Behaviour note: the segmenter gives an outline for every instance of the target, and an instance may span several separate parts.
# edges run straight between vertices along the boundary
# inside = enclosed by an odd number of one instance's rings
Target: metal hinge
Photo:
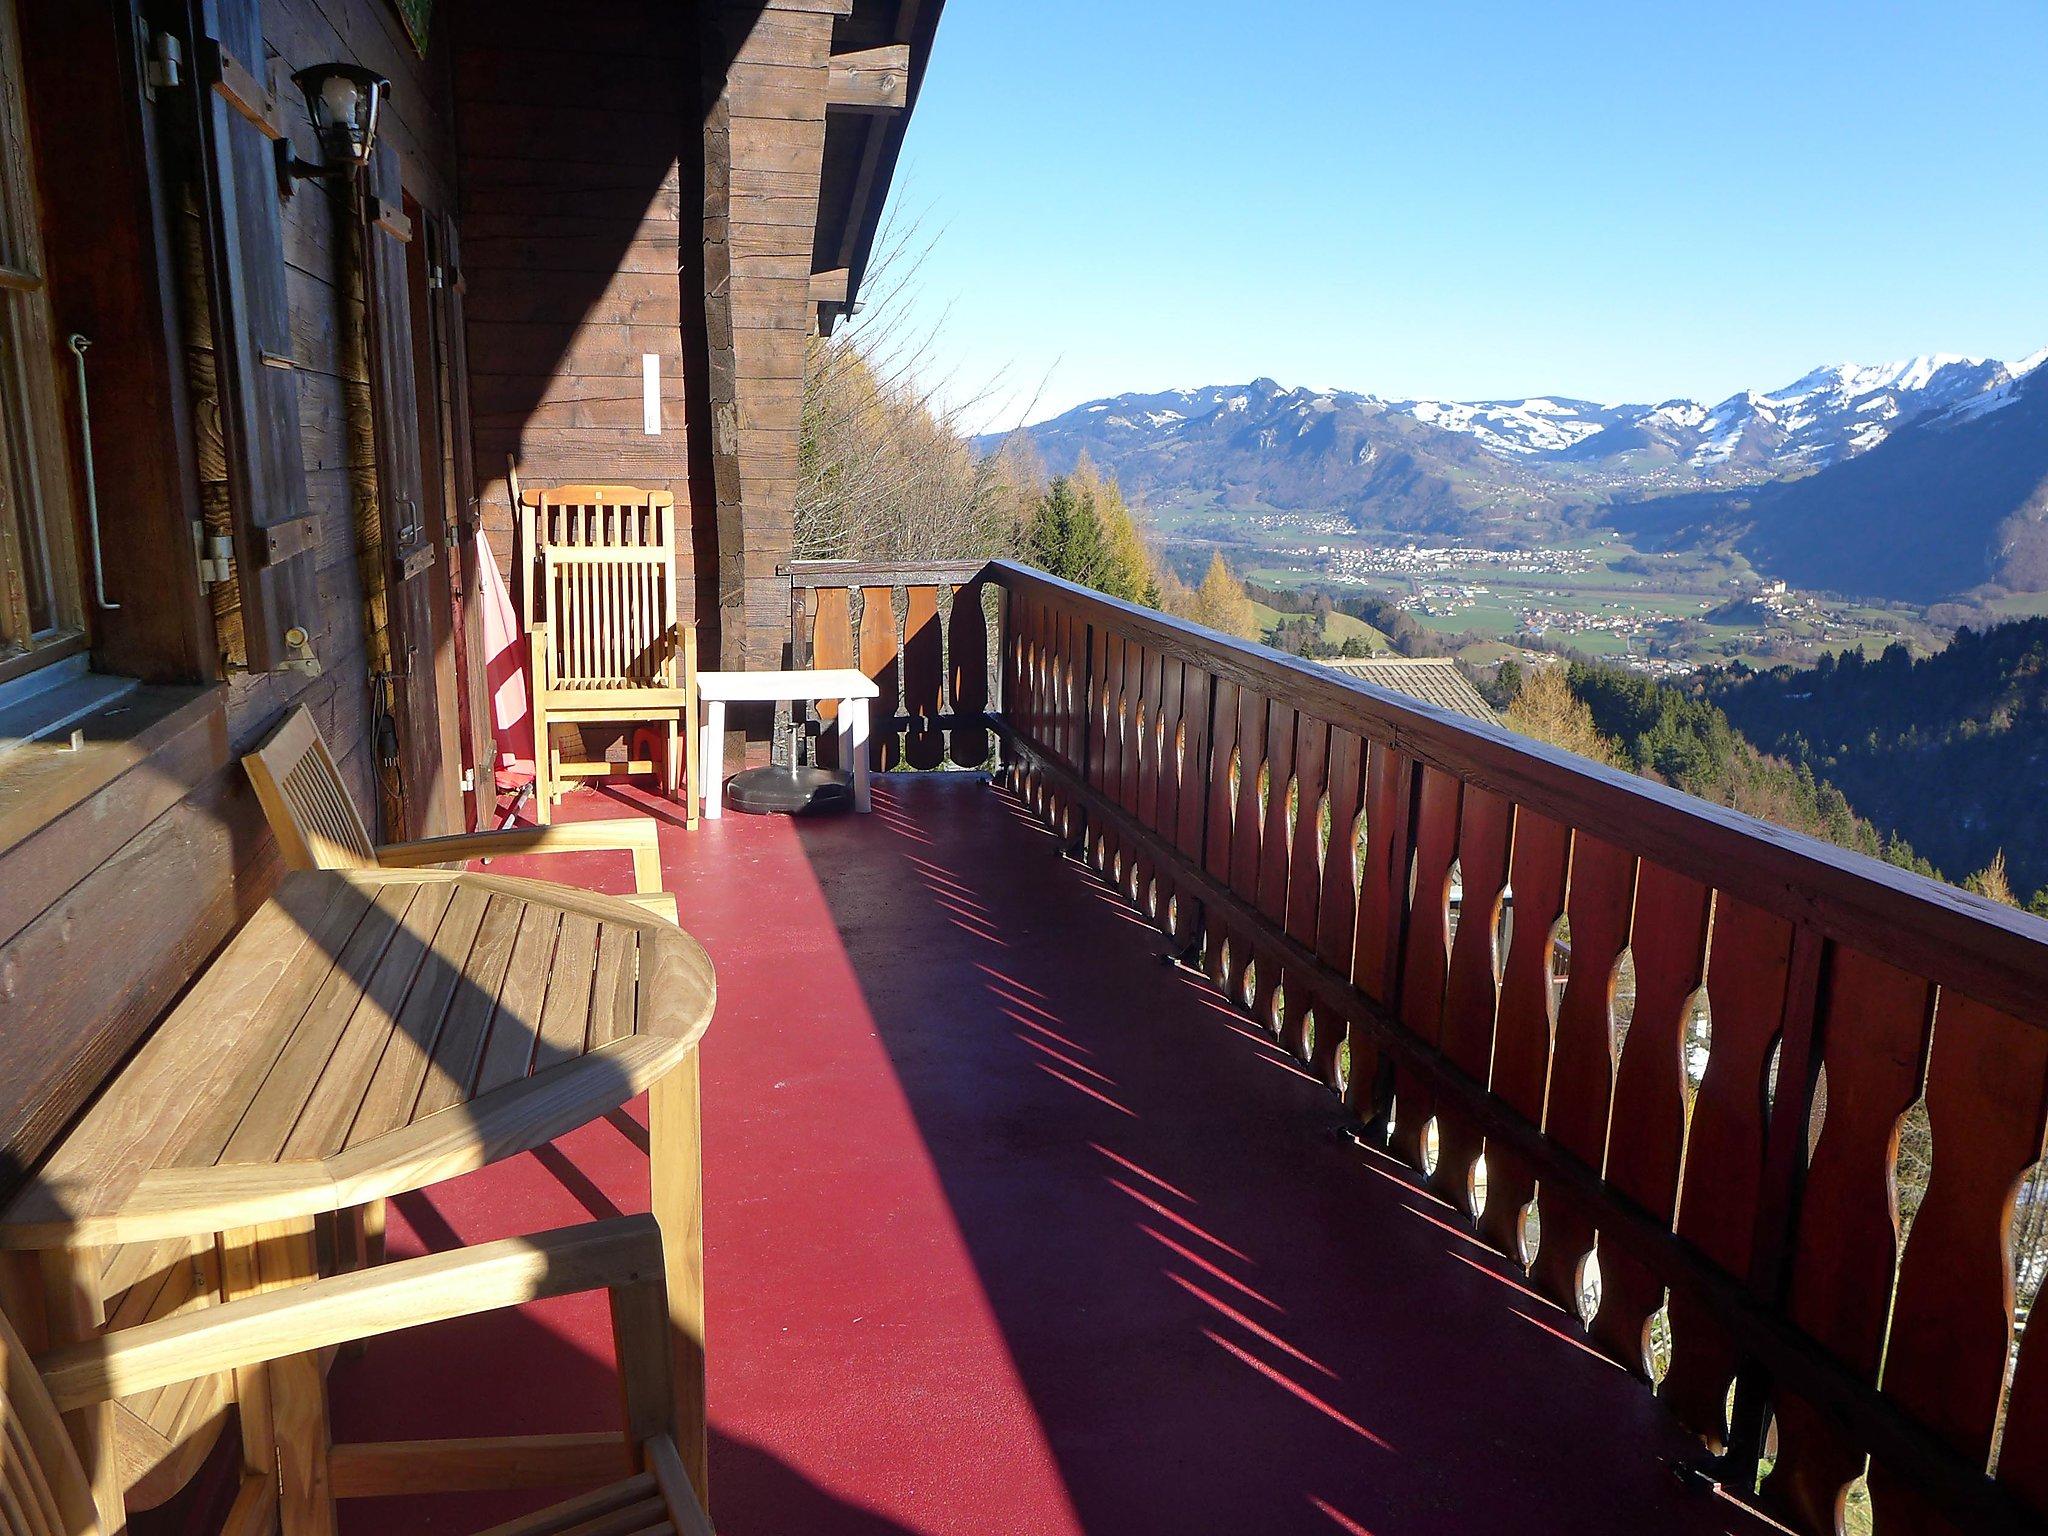
[[[467,793],[475,792],[476,784],[476,773],[474,768],[465,768],[462,774],[460,786],[462,792]]]
[[[202,524],[193,523],[196,562],[202,587],[209,588],[226,583],[234,578],[233,545],[230,536],[219,534],[209,535]]]
[[[152,31],[146,22],[137,19],[138,38],[144,63],[143,85],[146,97],[154,101],[159,90],[178,88],[184,82],[182,46],[177,37],[169,33]]]
[[[434,291],[446,287],[446,270],[440,263],[432,263],[428,269],[427,286]]]

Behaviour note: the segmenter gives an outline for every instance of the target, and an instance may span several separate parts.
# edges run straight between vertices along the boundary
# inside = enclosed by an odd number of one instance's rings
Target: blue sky
[[[898,302],[938,334],[925,365],[982,426],[1009,425],[1109,393],[1274,377],[1285,383],[1459,399],[1563,392],[1598,399],[1708,398],[1783,384],[1819,363],[1949,351],[2014,358],[2048,344],[2048,143],[2039,106],[2048,35],[2044,0],[1699,4],[1412,0],[950,0],[893,194],[896,217],[936,243]]]

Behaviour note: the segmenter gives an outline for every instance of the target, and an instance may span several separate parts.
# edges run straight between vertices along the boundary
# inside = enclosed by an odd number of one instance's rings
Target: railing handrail
[[[1015,561],[999,559],[986,563],[997,582],[1081,612],[1108,616],[1139,642],[1175,652],[1218,676],[1304,709],[1328,723],[1386,743],[1402,753],[1567,825],[1584,828],[1637,855],[1830,938],[1867,951],[2041,1028],[2048,1028],[2048,920],[1871,857],[1697,798],[1682,791],[1386,690],[1203,626],[1097,592]]]
[[[951,561],[806,560],[786,563],[778,567],[778,574],[788,580],[793,588],[959,584],[973,579],[987,570],[990,562],[972,559]]]

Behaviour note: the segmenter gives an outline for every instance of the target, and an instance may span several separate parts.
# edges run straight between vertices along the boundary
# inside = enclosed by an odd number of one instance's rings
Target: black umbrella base
[[[725,801],[733,810],[749,814],[775,814],[797,816],[832,814],[853,808],[853,793],[849,775],[812,767],[793,768],[770,764],[737,773],[726,784]]]

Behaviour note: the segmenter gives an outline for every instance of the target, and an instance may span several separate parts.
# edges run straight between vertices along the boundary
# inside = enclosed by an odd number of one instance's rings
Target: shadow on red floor
[[[720,1004],[704,1053],[713,1510],[724,1536],[887,1536],[1211,1533],[1743,1532],[1766,1528],[1721,1499],[1682,1486],[1666,1466],[1694,1450],[1643,1389],[1580,1344],[1571,1325],[1388,1164],[1341,1138],[1335,1102],[1203,985],[1159,963],[1164,942],[998,791],[959,776],[881,779],[874,816],[805,824],[741,817],[662,832],[668,885],[719,968]],[[365,1438],[605,1428],[618,1422],[602,1300],[575,1298],[382,1342],[334,1371],[337,1434]],[[639,1105],[548,1148],[398,1203],[393,1248],[412,1252],[646,1207]],[[343,1529],[392,1533],[470,1530],[537,1502],[525,1495],[356,1505]],[[617,888],[624,874],[594,855],[522,869]],[[617,814],[622,795],[574,795],[571,815]]]

